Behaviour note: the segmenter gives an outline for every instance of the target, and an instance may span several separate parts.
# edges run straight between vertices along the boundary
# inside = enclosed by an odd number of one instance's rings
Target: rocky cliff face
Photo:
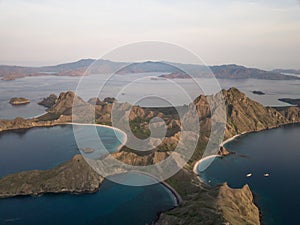
[[[289,119],[280,113],[274,108],[266,107],[248,98],[246,95],[235,88],[232,88],[227,91],[223,91],[224,97],[226,102],[227,110],[227,123],[225,137],[228,138],[233,136],[239,134],[246,132],[258,131],[271,128],[277,127],[290,122]]]
[[[49,108],[53,106],[56,102],[58,98],[55,94],[51,94],[46,98],[45,98],[37,104],[41,105],[45,107],[48,108]]]
[[[225,139],[229,138],[237,134],[248,132],[258,131],[270,128],[277,127],[281,125],[289,123],[291,121],[291,117],[287,114],[286,115],[281,113],[275,109],[270,107],[265,107],[259,103],[249,99],[246,95],[235,88],[231,88],[228,90],[223,90],[222,93],[223,94],[226,108],[226,121]],[[212,114],[211,111],[214,110],[214,111],[220,106],[215,106],[211,107],[208,100],[211,96],[199,96],[195,101],[195,105],[197,106],[198,112],[199,117],[203,124],[208,124],[201,129],[209,131],[210,118]]]
[[[256,225],[260,224],[259,215],[259,211],[253,202],[253,197],[251,191],[247,185],[240,189],[231,189],[226,183],[221,186],[213,188],[199,188],[198,192],[189,195],[182,205],[168,212],[162,214],[155,225],[172,225],[176,224],[181,225],[205,225],[209,224],[220,225]]]
[[[101,184],[104,179],[92,169],[86,162],[81,155],[75,155],[71,160],[52,169],[43,171],[39,170],[29,171],[22,172],[6,176],[0,179],[0,198],[6,197],[10,197],[22,195],[37,195],[45,193],[62,193],[66,192],[71,193],[78,193],[93,192],[97,191]]]
[[[246,185],[240,189],[231,189],[226,183],[220,187],[216,203],[217,203],[218,208],[221,213],[226,221],[230,224],[235,225],[242,225],[246,224],[253,225],[260,224],[259,211],[253,202],[253,195],[248,185]],[[241,215],[238,218],[237,215]]]
[[[290,106],[292,107],[276,107],[276,110],[280,113],[286,118],[288,119],[290,123],[299,122],[300,120],[300,107],[294,106]]]

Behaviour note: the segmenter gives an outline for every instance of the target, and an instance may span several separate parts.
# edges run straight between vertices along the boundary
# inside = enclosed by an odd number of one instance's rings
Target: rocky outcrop
[[[88,104],[89,103],[93,105],[105,105],[105,102],[102,101],[98,98],[92,98],[88,100]]]
[[[300,107],[295,106],[292,106],[288,107],[276,107],[275,109],[280,113],[286,118],[287,118],[290,123],[292,123],[299,122],[300,120]]]
[[[117,100],[113,97],[106,97],[103,101],[106,103],[111,104],[115,102]]]
[[[45,107],[48,108],[49,108],[53,106],[56,102],[58,98],[55,94],[51,94],[46,98],[45,98],[37,104],[41,105]]]
[[[175,224],[180,225],[184,225],[188,224],[193,225],[204,225],[211,224],[220,225],[224,224],[233,225],[260,225],[259,215],[259,211],[253,202],[253,196],[247,184],[242,189],[232,189],[226,184],[222,185],[214,188],[203,187],[196,192],[190,194],[179,207],[167,212],[161,214],[155,225],[171,225]]]
[[[61,121],[69,122],[88,123],[95,123],[96,116],[97,114],[101,114],[101,112],[98,112],[98,108],[86,102],[78,96],[73,92],[71,91],[67,91],[69,92],[64,92],[60,94],[56,102],[52,107],[47,110],[48,113],[46,115],[45,114],[43,119],[50,118],[58,119]]]
[[[71,160],[52,169],[43,171],[41,170],[27,171],[14,174],[6,176],[0,179],[0,198],[10,197],[24,195],[37,195],[47,193],[79,193],[94,192],[98,190],[103,180],[103,178],[92,169],[83,158],[81,155],[75,155]]]
[[[248,185],[246,185],[240,189],[231,189],[226,183],[220,187],[216,203],[219,210],[225,219],[229,224],[238,225],[242,225],[246,224],[251,225],[255,225],[260,224],[259,212],[258,208],[254,205],[253,195]]]
[[[259,103],[249,99],[246,95],[235,88],[231,88],[231,89],[223,91],[224,97],[226,103],[227,111],[227,121],[225,137],[226,139],[231,137],[237,134],[241,134],[247,132],[259,131],[262,130],[277,127],[281,125],[289,123],[289,119],[284,116],[275,109],[270,107],[265,107]]]
[[[20,97],[13,97],[15,98],[11,98],[9,102],[11,105],[22,105],[29,104],[30,102],[30,100],[26,98]]]
[[[226,156],[234,153],[228,151],[224,146],[220,146],[220,148],[218,154],[221,156]]]

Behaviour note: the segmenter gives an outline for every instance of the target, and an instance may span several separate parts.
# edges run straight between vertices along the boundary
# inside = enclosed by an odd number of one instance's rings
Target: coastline
[[[99,124],[80,123],[70,122],[58,122],[60,123],[56,123],[46,124],[34,126],[27,128],[23,128],[11,129],[3,130],[3,132],[12,130],[27,129],[42,127],[50,127],[68,125],[88,126],[95,126],[108,128],[121,133],[124,137],[121,143],[118,147],[117,150],[119,151],[127,142],[127,134],[123,131],[118,128],[112,126]],[[151,177],[156,180],[166,188],[172,193],[176,203],[177,204],[173,207],[175,208],[179,206],[183,201],[182,198],[174,188],[164,181],[160,181],[155,177],[147,173],[135,172],[136,173],[144,174],[145,175]],[[94,193],[100,190],[100,186],[99,185],[98,189],[92,192],[52,192],[55,193],[64,193],[79,194],[90,193]],[[40,193],[42,194],[46,194],[46,192],[44,193]],[[160,212],[159,214],[163,213],[164,212]]]
[[[123,138],[125,138],[120,142],[122,143],[118,146],[117,151],[120,151],[123,146],[127,143],[128,138],[126,133],[120,129],[119,128],[107,125],[97,124],[82,123],[70,122],[66,122],[62,124],[56,124],[59,125],[71,125],[86,126],[90,126],[103,127],[111,129],[120,133],[123,134]]]
[[[246,131],[239,134],[237,134],[227,139],[220,143],[219,147],[224,147],[224,145],[242,136],[253,133],[257,133],[262,132],[267,130],[276,129],[282,127],[288,126],[291,125],[300,124],[300,122],[291,122],[289,123],[281,124],[277,126],[269,127],[264,129],[251,131]],[[199,173],[198,173],[197,169],[200,163],[210,158],[215,157],[221,157],[218,155],[209,155],[211,156],[207,156],[203,158],[202,158],[196,162],[195,163],[193,167],[193,172],[196,174],[200,181],[201,182],[207,185],[210,185],[206,183],[201,179],[201,178]]]
[[[202,182],[202,179],[201,179],[197,170],[197,169],[200,164],[201,163],[206,160],[210,159],[211,158],[221,157],[222,156],[215,154],[217,155],[213,155],[207,156],[201,159],[194,164],[193,171],[200,179]]]
[[[17,119],[14,121],[6,123],[4,122],[2,126],[3,130],[9,130],[28,129],[36,127],[48,127],[70,125],[75,124],[85,126],[101,126],[109,128],[119,132],[124,133],[123,131],[109,125],[105,125],[92,123],[73,123],[69,115],[61,115],[61,117],[48,117],[30,119],[23,122],[23,120]],[[296,123],[290,122],[288,124],[287,120],[276,120],[269,123],[263,127],[256,125],[252,127],[243,127],[243,126],[230,130],[229,128],[225,141],[219,144],[219,148],[234,140],[240,136],[244,134],[250,133],[259,132],[266,130],[278,128],[283,126],[287,126]],[[195,177],[194,181],[200,180],[200,183],[206,184],[204,180],[201,180],[200,173],[198,173],[197,169],[202,162],[215,157],[217,157],[220,155],[211,155],[203,158],[199,160],[194,163],[194,167],[192,168],[193,164],[188,168],[190,177]],[[187,199],[184,193],[181,192],[181,186],[174,185],[170,186],[169,184],[164,182],[159,182],[164,186],[174,194],[173,198],[179,203],[179,199],[176,194],[177,193],[173,187],[174,186],[183,196],[186,204]],[[124,139],[118,148],[114,148],[120,150],[127,141],[127,135],[124,135]],[[235,134],[242,130],[249,130],[246,132],[240,132],[241,134]],[[176,208],[182,208],[178,205],[173,207]],[[192,176],[192,173],[196,174],[198,176]],[[204,165],[209,164],[210,161],[208,161]],[[159,216],[163,211],[157,214]],[[185,203],[183,207],[187,207]],[[54,120],[49,120],[52,118]],[[197,186],[199,184],[197,181]],[[165,211],[173,210],[171,209]],[[218,144],[215,146],[218,147]],[[44,121],[41,119],[45,119]],[[201,167],[204,168],[204,166]],[[190,171],[193,170],[193,172]]]
[[[177,205],[173,208],[175,208],[182,204],[183,200],[179,193],[170,185],[165,181],[161,181],[156,177],[151,174],[145,172],[137,171],[134,170],[132,171],[120,173],[118,174],[133,173],[145,175],[152,178],[169,190],[173,195],[174,198]],[[115,175],[117,175],[116,173]]]
[[[221,157],[220,155],[216,154],[214,155],[210,155],[203,158],[202,158],[195,163],[193,167],[193,171],[195,175],[196,174],[200,181],[201,182],[207,184],[205,185],[210,185],[206,183],[205,183],[203,179],[201,179],[200,174],[198,172],[198,168],[199,166],[202,162],[211,158]],[[225,140],[219,144],[219,148],[222,147],[224,147],[225,144],[230,142],[243,135],[247,133],[248,132],[242,132],[244,133],[234,135],[234,136]]]
[[[235,135],[234,136],[223,141],[219,146],[220,147],[224,147],[225,144],[230,142],[234,140],[244,134],[246,134],[246,132],[243,132],[243,133]]]

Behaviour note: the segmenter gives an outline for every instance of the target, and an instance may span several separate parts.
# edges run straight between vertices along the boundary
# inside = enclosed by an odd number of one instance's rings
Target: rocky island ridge
[[[200,96],[193,102],[197,107],[202,132],[196,151],[191,160],[178,174],[166,181],[171,186],[182,196],[183,202],[176,208],[161,215],[156,224],[164,225],[173,224],[175,220],[177,224],[205,224],[210,221],[214,224],[222,224],[226,222],[230,224],[259,224],[259,215],[257,207],[253,204],[253,196],[248,186],[241,189],[232,189],[225,184],[218,187],[209,187],[199,182],[192,170],[193,166],[201,157],[209,134],[211,109],[207,100],[208,96]],[[265,107],[258,103],[251,100],[235,88],[222,91],[225,101],[227,113],[227,120],[225,134],[225,140],[241,133],[258,131],[272,128],[299,121],[300,109],[296,107],[289,107],[277,109]],[[0,120],[0,131],[65,124],[72,121],[72,111],[73,101],[79,101],[78,107],[88,109],[95,113],[94,122],[89,118],[83,117],[85,121],[80,122],[91,122],[110,125],[111,102],[94,101],[94,105],[84,101],[72,92],[61,93],[48,109],[46,115],[31,119],[17,118],[13,120]],[[155,116],[163,118],[168,128],[166,140],[159,148],[149,154],[141,155],[125,147],[113,155],[118,159],[133,165],[145,165],[159,162],[172,153],[172,148],[177,143],[180,132],[180,123],[177,116],[172,109],[146,108],[135,106],[130,111],[131,128],[136,128],[136,132],[146,135],[149,130],[146,122]],[[20,176],[20,174],[9,175],[0,179],[0,197],[6,197],[27,194],[31,195],[50,192],[70,192],[75,193],[96,191],[103,179],[90,172],[82,181],[88,185],[81,189],[75,186],[68,186],[60,179],[64,176],[54,169],[47,172],[37,171],[21,172],[25,180],[40,179],[39,190],[33,186],[13,183],[12,179]],[[71,178],[74,165],[77,165],[74,159],[60,166],[70,173]],[[51,178],[48,173],[60,176],[52,179],[57,179],[58,187],[51,186]],[[14,184],[14,188],[8,188],[10,184]],[[89,176],[94,178],[89,180]],[[187,208],[195,210],[187,210]]]

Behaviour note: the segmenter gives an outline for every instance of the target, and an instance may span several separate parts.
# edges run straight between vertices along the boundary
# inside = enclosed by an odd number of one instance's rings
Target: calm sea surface
[[[300,169],[300,125],[290,125],[279,128],[256,133],[247,134],[236,139],[230,142],[225,145],[229,150],[238,153],[224,158],[216,158],[208,169],[200,174],[205,181],[213,185],[225,182],[228,182],[229,187],[239,188],[248,183],[255,196],[255,201],[262,211],[264,225],[296,225],[300,224],[299,212],[300,208],[300,199],[299,195],[300,185],[299,173]],[[251,172],[251,177],[245,176]],[[268,178],[264,174],[269,174]]]
[[[159,212],[167,210],[175,206],[176,202],[172,193],[166,188],[160,184],[142,187],[134,187],[122,185],[105,180],[99,191],[93,194],[74,195],[68,194],[48,194],[37,197],[18,197],[6,199],[0,199],[0,224],[40,225],[71,224],[81,225],[85,224],[110,225],[141,225],[150,224],[157,216]],[[80,153],[76,145],[71,124],[64,126],[57,126],[49,128],[35,128],[23,131],[13,132],[5,132],[0,134],[0,176],[25,170],[40,169],[48,169],[71,159],[73,155]],[[97,127],[97,131],[101,137],[103,143],[109,151],[115,151],[120,144],[120,140],[116,138],[113,130],[108,128],[101,127]],[[132,180],[136,183],[154,178],[138,174],[126,174],[124,175],[119,175],[119,179]],[[77,126],[80,132],[84,132],[88,136],[88,132],[92,132],[92,126]],[[87,139],[87,143],[94,142]]]
[[[299,126],[291,126],[247,135],[229,143],[225,146],[239,154],[216,160],[201,176],[213,185],[227,181],[231,187],[242,187],[247,182],[255,194],[255,200],[263,212],[263,219],[265,224],[274,225],[300,225],[297,215],[300,208],[298,192],[300,188],[299,179],[300,144]],[[20,197],[0,200],[0,224],[62,224],[143,225],[154,220],[158,212],[171,208],[175,205],[174,196],[164,186],[158,185],[143,187],[129,187],[105,181],[97,193],[89,195],[44,195],[40,197]],[[212,80],[204,79],[198,82],[205,87],[206,92],[201,91],[198,86],[190,80],[175,80],[171,83],[166,80],[149,78],[149,75],[156,76],[161,74],[135,74],[126,76],[116,76],[108,82],[108,85],[103,87],[108,76],[102,75],[90,75],[80,82],[80,78],[47,76],[39,77],[29,77],[12,81],[0,81],[0,119],[12,119],[18,116],[28,118],[45,113],[45,108],[36,103],[52,93],[58,94],[63,91],[73,90],[85,100],[97,96],[102,99],[109,96],[116,97],[121,101],[135,102],[142,92],[145,96],[158,96],[180,105],[187,103],[178,85],[185,90],[192,99],[201,94],[211,94],[217,92]],[[79,153],[73,134],[71,126],[60,126],[49,128],[36,128],[25,131],[15,132],[7,132],[0,134],[0,176],[24,170],[39,169],[48,169],[68,160],[75,154]],[[274,106],[279,106],[289,105],[276,100],[280,98],[300,98],[300,81],[276,81],[248,79],[246,80],[219,80],[220,88],[236,87],[242,91],[249,97],[265,105]],[[110,129],[97,128],[108,150],[114,151],[121,142]],[[25,97],[31,100],[30,104],[22,106],[11,106],[8,102],[11,97]],[[120,176],[120,179],[153,179],[144,175],[129,174]],[[145,99],[140,105],[151,106],[163,106],[167,102],[159,102]],[[263,91],[266,95],[255,95],[250,92],[254,90]],[[82,127],[82,132],[88,132],[86,127]],[[89,140],[87,134],[87,143],[93,143],[93,140]],[[252,173],[251,177],[246,177],[247,173]],[[269,173],[270,177],[265,177],[264,173]],[[79,81],[81,89],[77,90]]]
[[[0,119],[12,119],[18,116],[29,118],[44,113],[45,108],[36,103],[53,93],[57,95],[61,92],[70,90],[77,91],[78,95],[87,101],[89,98],[99,96],[102,100],[106,97],[115,97],[120,101],[126,101],[134,104],[139,97],[150,96],[158,96],[165,99],[174,104],[179,105],[187,104],[186,99],[188,95],[192,100],[201,94],[210,94],[220,91],[215,88],[215,82],[210,79],[205,79],[197,80],[198,84],[188,79],[179,79],[171,80],[154,79],[148,76],[156,76],[161,74],[145,73],[147,74],[134,74],[123,76],[117,75],[107,80],[109,76],[105,75],[91,75],[86,77],[80,82],[80,78],[76,77],[58,77],[52,76],[28,77],[11,81],[4,81],[0,80]],[[277,81],[249,79],[245,80],[232,80],[218,79],[220,89],[223,88],[227,89],[231,87],[235,87],[241,90],[251,98],[265,105],[277,106],[282,105],[289,105],[277,100],[279,98],[299,98],[300,81]],[[22,106],[12,106],[8,103],[11,97],[24,97],[28,98],[32,101],[30,104]],[[146,98],[142,101],[137,103],[141,105],[152,106],[160,106],[167,105],[167,103],[150,100]],[[263,91],[266,95],[257,95],[251,94],[253,90]],[[77,88],[80,83],[79,89]]]

